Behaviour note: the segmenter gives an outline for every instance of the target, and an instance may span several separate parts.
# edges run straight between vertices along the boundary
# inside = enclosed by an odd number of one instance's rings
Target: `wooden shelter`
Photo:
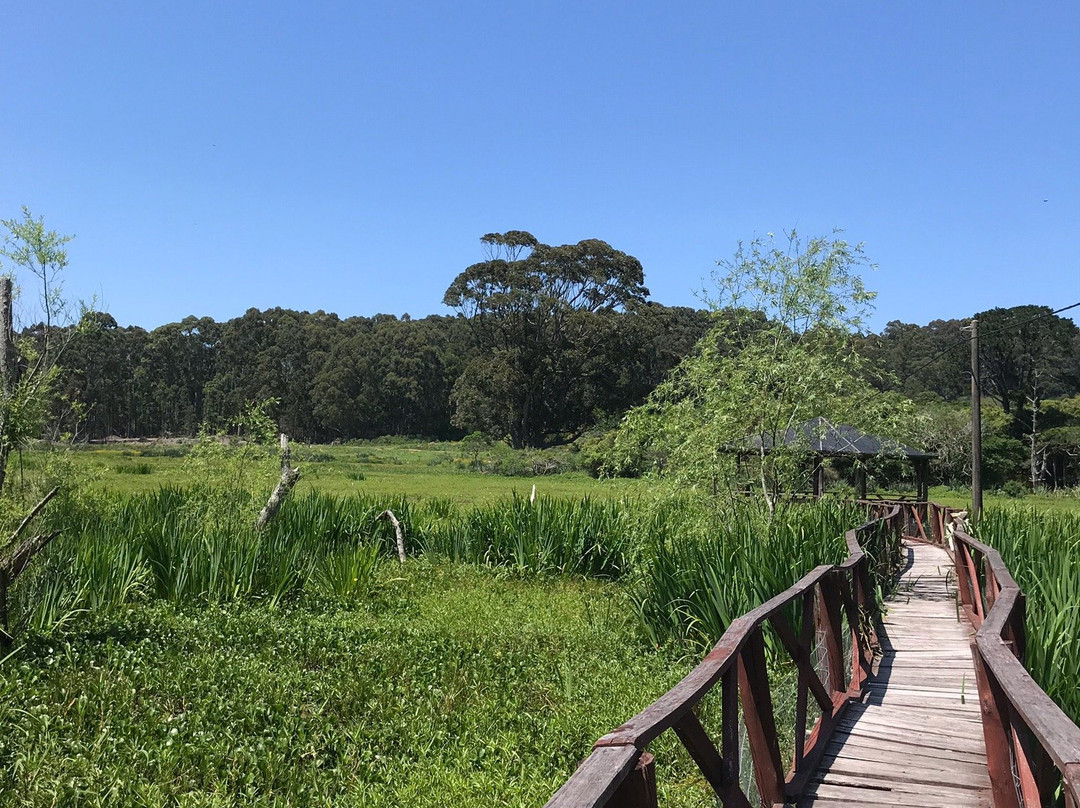
[[[929,477],[929,462],[933,454],[919,451],[893,441],[862,433],[852,426],[832,423],[824,417],[816,417],[798,427],[787,430],[783,438],[783,446],[802,449],[815,458],[813,474],[813,492],[816,497],[822,497],[825,489],[825,478],[823,461],[827,458],[844,458],[864,460],[882,455],[906,457],[912,464],[915,470],[918,501],[926,501],[928,497]],[[866,471],[860,467],[856,469],[856,486],[861,500],[866,498]],[[766,452],[771,448],[771,441],[766,439],[764,443]]]

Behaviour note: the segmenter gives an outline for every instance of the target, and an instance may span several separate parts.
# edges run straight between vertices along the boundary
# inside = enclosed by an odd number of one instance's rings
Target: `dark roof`
[[[931,458],[932,454],[919,451],[895,442],[864,434],[849,425],[834,425],[823,417],[817,417],[806,422],[800,426],[786,431],[783,440],[784,446],[804,447],[813,452],[825,456],[852,456],[869,457],[884,453],[905,456],[912,459]],[[772,445],[772,436],[764,436],[751,441],[755,447],[765,446],[767,451]]]

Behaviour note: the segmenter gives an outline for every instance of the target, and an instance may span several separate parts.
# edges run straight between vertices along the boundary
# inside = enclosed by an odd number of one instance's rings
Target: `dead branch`
[[[396,536],[397,550],[400,563],[404,564],[406,559],[404,544],[404,534],[402,525],[390,509],[388,509],[379,515],[378,519],[388,518],[395,528]]]
[[[288,436],[282,433],[281,438],[281,476],[263,509],[259,513],[256,523],[256,530],[262,530],[276,514],[280,508],[285,498],[300,478],[300,473],[299,469],[291,467],[291,455]]]
[[[58,486],[47,493],[43,499],[32,509],[9,538],[6,541],[1,552],[5,552],[15,545],[21,535],[29,524],[40,512],[45,506],[60,490]]]
[[[47,534],[40,534],[25,541],[7,558],[0,561],[7,584],[13,582],[23,570],[31,559],[61,533],[58,530]]]

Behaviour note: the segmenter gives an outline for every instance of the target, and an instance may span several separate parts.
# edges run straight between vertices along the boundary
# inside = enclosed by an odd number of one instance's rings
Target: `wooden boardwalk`
[[[929,808],[933,806],[990,806],[991,796],[978,692],[970,647],[971,626],[958,611],[952,561],[942,548],[923,544],[906,544],[908,563],[878,631],[883,651],[876,675],[868,684],[868,694],[861,703],[851,704],[831,740],[820,767],[798,805],[831,808],[839,805]]]

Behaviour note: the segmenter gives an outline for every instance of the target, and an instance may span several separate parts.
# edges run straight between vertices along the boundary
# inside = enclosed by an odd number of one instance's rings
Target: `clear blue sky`
[[[75,297],[95,295],[120,323],[152,327],[193,313],[226,320],[252,306],[334,311],[348,315],[446,313],[441,296],[456,273],[483,257],[478,238],[486,232],[525,228],[549,244],[599,237],[641,259],[654,300],[695,306],[694,290],[739,239],[795,227],[812,236],[841,226],[881,267],[866,279],[880,293],[872,326],[970,315],[976,309],[1032,303],[1058,307],[1080,300],[1080,7],[1076,2],[769,3],[499,2],[90,2],[5,4],[0,66],[0,217],[14,217],[24,203],[62,233],[73,233],[67,289]]]

